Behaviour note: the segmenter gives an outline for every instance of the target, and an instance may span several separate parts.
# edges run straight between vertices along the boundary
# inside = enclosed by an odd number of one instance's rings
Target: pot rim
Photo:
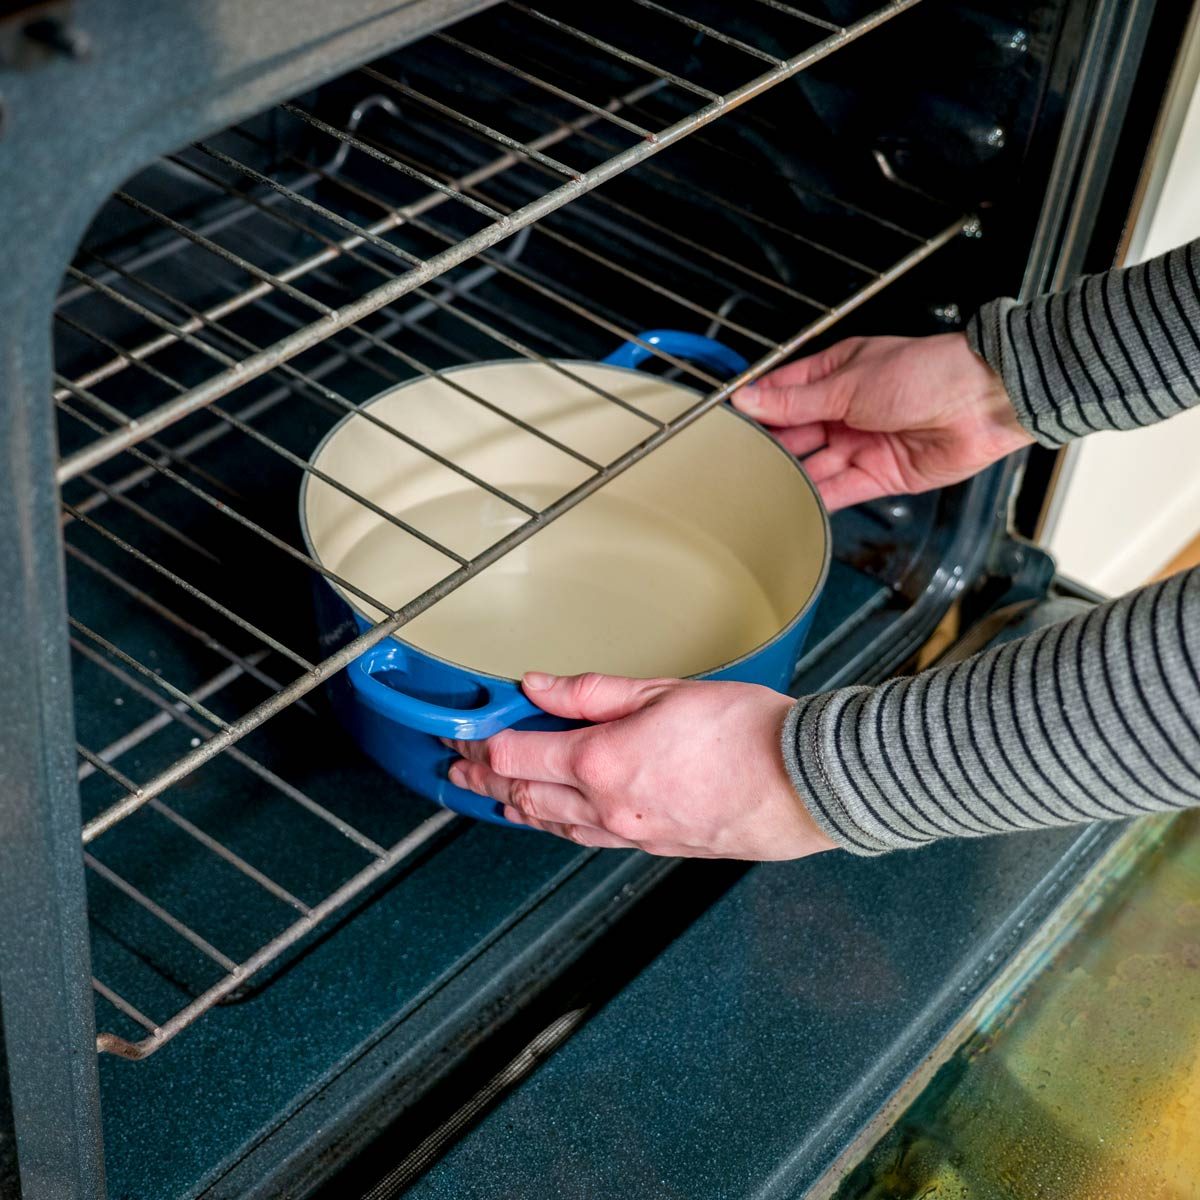
[[[710,413],[724,413],[742,421],[778,453],[784,456],[809,489],[821,522],[822,541],[820,570],[806,598],[796,613],[772,635],[744,654],[715,666],[707,671],[679,677],[688,680],[699,680],[745,663],[788,635],[814,608],[828,579],[832,554],[832,538],[829,514],[819,492],[799,460],[766,432],[761,425],[735,408],[722,402],[711,409]],[[403,389],[429,379],[483,367],[514,364],[540,366],[540,362],[519,358],[501,358],[461,364],[438,372],[434,376],[418,375],[377,393],[338,420],[323,436],[307,459],[309,465],[316,463],[328,443],[362,411]],[[450,660],[414,644],[399,636],[402,625],[387,636],[411,651],[436,662],[476,677],[520,687],[520,679],[496,674]],[[588,359],[554,358],[546,360],[557,364],[592,367],[658,381],[701,398],[707,394],[688,385],[650,375],[636,368],[625,367]],[[304,472],[299,491],[299,516],[302,538],[311,558],[321,566],[326,566],[313,541],[307,521],[306,503],[311,473]],[[348,606],[356,619],[371,628],[380,623],[364,616],[352,598],[323,575],[321,582],[332,589]]]

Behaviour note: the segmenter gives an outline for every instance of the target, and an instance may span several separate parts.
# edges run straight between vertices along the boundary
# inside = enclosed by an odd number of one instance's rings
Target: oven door
[[[399,1128],[322,1195],[392,1200],[420,1179],[417,1195],[442,1198],[476,1194],[537,1195],[613,1200],[630,1195],[795,1197],[827,1194],[853,1157],[888,1127],[888,1102],[928,1077],[974,1027],[969,1020],[1007,964],[1079,895],[1089,896],[1098,884],[1092,869],[1130,827],[1124,823],[944,843],[870,860],[835,854],[798,862],[760,865],[743,875],[612,998],[610,979],[636,951],[637,939],[611,939],[576,986],[529,1041],[410,1142]],[[1047,599],[1008,605],[977,624],[941,661],[955,661],[1091,607],[1083,592],[1063,586]],[[705,892],[724,867],[697,863],[680,868],[692,891]]]

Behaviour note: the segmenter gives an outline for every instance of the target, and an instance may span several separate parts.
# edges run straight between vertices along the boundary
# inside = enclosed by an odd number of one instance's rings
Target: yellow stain
[[[999,1026],[970,1038],[839,1188],[839,1200],[1200,1200],[1200,813],[1179,816],[1164,839],[1018,995],[1011,996]]]

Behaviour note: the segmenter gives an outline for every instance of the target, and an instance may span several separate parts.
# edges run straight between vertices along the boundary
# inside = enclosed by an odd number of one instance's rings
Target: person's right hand
[[[1021,426],[999,376],[970,347],[963,333],[916,338],[882,337],[848,339],[810,357],[787,364],[734,394],[732,401],[736,408],[762,422],[793,455],[810,455],[803,464],[831,511],[878,497],[921,492],[958,482],[1034,440]]]

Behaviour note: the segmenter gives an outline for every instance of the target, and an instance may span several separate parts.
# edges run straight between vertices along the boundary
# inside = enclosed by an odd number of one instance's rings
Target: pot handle
[[[381,672],[404,673],[407,669],[407,655],[400,645],[384,642],[371,647],[356,659],[347,670],[349,680],[364,704],[382,716],[414,730],[434,736],[466,740],[485,739],[528,717],[542,715],[543,711],[520,692],[497,696],[488,689],[486,703],[477,707],[458,709],[410,695],[378,677]]]
[[[706,336],[681,330],[660,329],[638,333],[639,340],[657,347],[670,354],[710,369],[723,377],[739,375],[750,365],[740,354],[722,343]],[[653,356],[653,352],[637,342],[627,341],[602,360],[605,364],[635,369]]]

